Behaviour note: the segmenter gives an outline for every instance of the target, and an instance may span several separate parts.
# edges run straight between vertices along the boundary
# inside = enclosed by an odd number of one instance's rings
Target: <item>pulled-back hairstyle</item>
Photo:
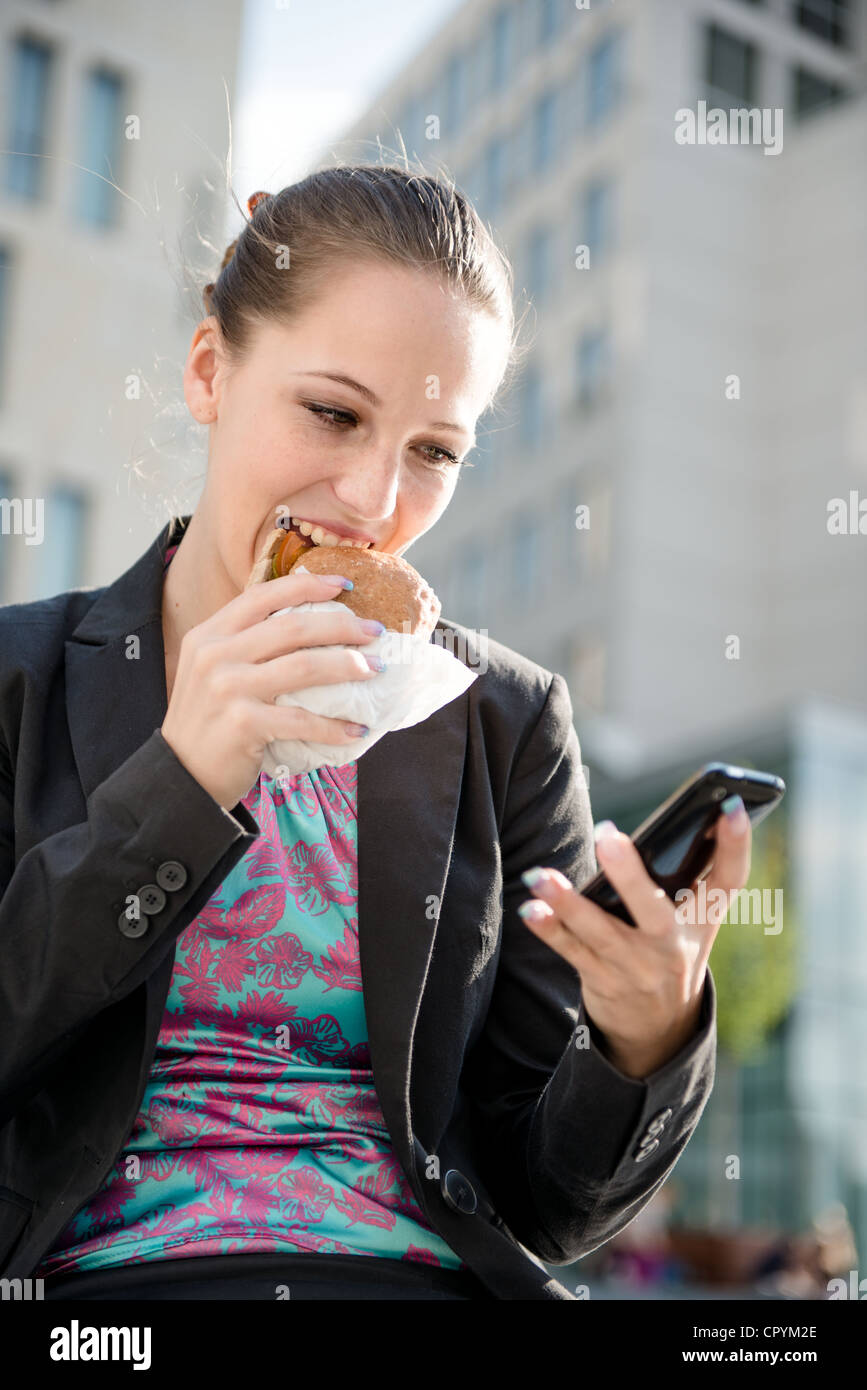
[[[467,198],[447,179],[387,164],[356,164],[320,169],[275,194],[253,194],[247,204],[253,208],[247,224],[225,251],[216,282],[204,286],[203,298],[206,314],[216,316],[229,359],[242,357],[254,325],[267,321],[289,321],[313,301],[340,262],[350,266],[370,257],[436,274],[465,295],[468,302],[501,322],[508,342],[503,380],[511,376],[520,355],[516,344],[511,267]]]

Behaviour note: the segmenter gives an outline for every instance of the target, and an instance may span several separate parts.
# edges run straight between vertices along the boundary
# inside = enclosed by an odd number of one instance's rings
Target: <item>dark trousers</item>
[[[492,1297],[480,1280],[468,1270],[444,1269],[417,1262],[371,1256],[253,1253],[160,1260],[50,1276],[45,1279],[45,1300],[254,1300],[373,1299],[478,1300]]]

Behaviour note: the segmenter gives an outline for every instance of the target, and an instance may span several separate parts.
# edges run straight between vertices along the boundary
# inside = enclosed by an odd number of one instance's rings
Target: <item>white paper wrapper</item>
[[[381,656],[388,668],[367,679],[327,684],[277,696],[275,704],[300,706],[312,712],[368,725],[369,735],[334,746],[302,740],[276,740],[267,745],[262,767],[270,777],[298,775],[325,765],[337,767],[357,759],[386,733],[422,722],[438,709],[461,695],[479,675],[439,644],[426,638],[387,629],[380,637],[371,639],[358,649],[365,654]],[[332,600],[308,602],[280,609],[279,613],[314,611],[345,611],[345,605]]]

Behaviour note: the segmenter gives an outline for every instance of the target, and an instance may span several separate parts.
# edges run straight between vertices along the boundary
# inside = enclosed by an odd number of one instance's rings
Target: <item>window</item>
[[[427,112],[422,113],[422,102],[417,94],[409,97],[397,122],[397,128],[402,136],[408,151],[419,150],[424,140],[425,131],[423,117]]]
[[[12,193],[32,199],[39,198],[44,186],[46,170],[44,155],[46,150],[52,58],[50,46],[34,38],[21,36],[13,45],[11,55],[11,79],[9,83],[7,127],[9,134],[6,170],[6,188]]]
[[[47,543],[40,548],[39,561],[35,568],[37,576],[35,598],[48,597],[82,584],[83,571],[86,500],[83,493],[67,485],[59,485],[52,490],[46,501],[44,525]]]
[[[537,593],[540,575],[541,543],[541,529],[538,517],[533,514],[522,511],[512,524],[511,563],[509,567],[511,579],[511,594],[514,601],[522,607],[527,606]]]
[[[852,7],[849,0],[801,0],[793,5],[795,21],[802,28],[814,35],[838,47],[847,47],[851,46],[850,28],[852,17]]]
[[[9,291],[9,287],[11,275],[11,254],[0,244],[0,410],[2,410],[4,401],[4,370],[5,346],[7,338]]]
[[[93,69],[86,77],[81,136],[81,169],[79,173],[77,214],[81,220],[92,225],[112,225],[119,215],[120,195],[108,180],[118,182],[123,113],[122,108],[123,84],[120,78],[104,69]]]
[[[611,250],[616,241],[616,231],[613,186],[609,179],[597,178],[589,181],[580,197],[578,237],[576,244],[588,246],[590,253],[589,265],[591,269]]]
[[[463,54],[454,54],[448,64],[445,81],[446,91],[446,103],[445,132],[446,138],[453,138],[460,129],[466,118],[467,79],[467,64]]]
[[[555,93],[550,91],[541,95],[534,108],[533,119],[532,161],[535,172],[542,172],[552,163],[555,155],[557,103]]]
[[[578,403],[585,408],[592,408],[606,395],[610,374],[610,346],[607,333],[603,330],[595,330],[582,333],[577,343]]]
[[[490,142],[485,153],[484,168],[484,208],[485,216],[491,219],[496,216],[501,206],[505,193],[506,163],[504,141],[499,137],[494,137]]]
[[[563,9],[562,0],[537,0],[538,28],[538,37],[540,46],[546,46],[555,40],[561,31],[563,15]]]
[[[542,377],[538,367],[529,367],[526,373],[520,394],[519,439],[521,444],[526,447],[533,447],[541,442],[544,432]]]
[[[503,6],[494,16],[491,34],[491,89],[496,92],[504,88],[512,74],[514,55],[514,12],[511,6]]]
[[[543,302],[547,297],[551,281],[552,237],[550,229],[545,227],[538,227],[532,231],[528,239],[526,251],[526,270],[527,289],[530,296],[539,303]]]
[[[621,32],[612,32],[604,36],[589,54],[587,80],[587,121],[589,125],[601,124],[615,110],[623,95],[623,37]]]
[[[705,30],[705,81],[712,90],[708,97],[712,101],[733,99],[737,103],[752,105],[756,99],[758,64],[758,52],[755,46],[730,34],[715,24],[710,24]]]
[[[845,99],[847,95],[846,89],[840,84],[820,77],[799,66],[793,76],[795,115],[800,118]]]

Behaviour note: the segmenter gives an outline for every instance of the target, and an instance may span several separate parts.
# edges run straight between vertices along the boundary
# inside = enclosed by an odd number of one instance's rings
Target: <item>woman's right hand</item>
[[[359,725],[347,726],[343,720],[311,713],[299,707],[273,704],[277,695],[323,684],[370,678],[376,674],[359,650],[318,650],[329,644],[366,644],[376,636],[347,606],[343,611],[290,613],[263,620],[283,607],[335,598],[342,586],[318,574],[291,574],[249,587],[204,622],[190,629],[181,641],[175,678],[161,734],[182,764],[218,804],[229,811],[250,789],[260,773],[267,744],[275,740],[300,739],[329,744],[347,743],[360,736]]]

